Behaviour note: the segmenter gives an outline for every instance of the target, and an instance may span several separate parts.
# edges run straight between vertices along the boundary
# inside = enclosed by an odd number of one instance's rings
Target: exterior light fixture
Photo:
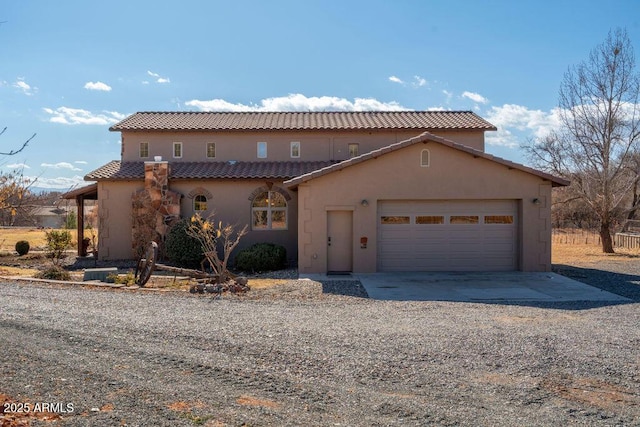
[[[538,198],[534,198],[532,201],[533,204],[536,205],[540,205],[541,203],[540,199]]]
[[[361,206],[366,207],[370,204],[369,203],[368,200],[364,199],[361,202]]]

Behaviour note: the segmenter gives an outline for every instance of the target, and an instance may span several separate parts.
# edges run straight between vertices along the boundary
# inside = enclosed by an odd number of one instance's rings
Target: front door
[[[328,254],[327,269],[328,272],[352,272],[352,250],[353,246],[352,225],[352,211],[327,211],[327,228],[328,232],[327,241]]]

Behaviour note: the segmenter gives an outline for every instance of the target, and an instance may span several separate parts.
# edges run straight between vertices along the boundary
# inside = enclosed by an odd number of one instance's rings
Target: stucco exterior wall
[[[348,143],[359,143],[359,155],[376,149],[417,136],[422,132],[418,130],[404,130],[400,131],[289,132],[122,132],[122,161],[153,160],[154,156],[162,156],[163,160],[174,161],[226,161],[230,160],[245,161],[307,161],[344,160],[349,157]],[[484,131],[433,131],[434,134],[480,150],[484,152]],[[257,141],[267,142],[267,159],[257,159]],[[290,158],[290,144],[293,140],[301,143],[300,158]],[[149,157],[144,159],[139,156],[139,142],[149,142]],[[216,142],[216,158],[206,158],[206,147],[208,142]],[[173,142],[182,142],[182,158],[173,158]]]
[[[238,229],[242,228],[245,224],[249,226],[249,232],[241,241],[236,251],[259,242],[267,242],[282,245],[287,249],[287,256],[292,264],[297,263],[297,236],[298,218],[297,193],[286,189],[281,182],[271,181],[272,188],[279,187],[291,197],[288,201],[287,212],[287,230],[251,230],[252,213],[251,206],[252,202],[249,198],[256,190],[269,186],[265,180],[212,180],[208,181],[190,180],[174,180],[169,182],[171,190],[183,193],[181,210],[183,217],[189,218],[194,214],[193,199],[190,195],[200,194],[204,189],[211,197],[207,204],[207,211],[200,214],[204,217],[214,214],[217,221],[221,220],[225,223],[238,224]]]
[[[377,203],[381,200],[455,200],[505,199],[517,200],[519,207],[519,269],[525,271],[549,271],[551,266],[551,234],[550,213],[551,183],[531,174],[515,169],[432,142],[416,144],[309,181],[298,186],[299,220],[298,228],[299,270],[304,273],[322,273],[327,271],[327,210],[351,210],[353,214],[353,272],[375,272],[377,267]],[[420,167],[421,152],[424,148],[430,150],[430,167]],[[368,237],[368,244],[366,250],[360,247],[360,237]],[[368,200],[368,206],[362,206],[362,200]],[[532,199],[538,199],[540,203],[535,205]]]
[[[135,192],[144,189],[144,181],[138,181],[98,182],[98,202],[99,242],[98,247],[99,259],[104,260],[130,259],[133,257],[132,248],[132,196]]]
[[[249,233],[242,240],[236,251],[258,242],[269,242],[283,245],[287,250],[287,256],[294,265],[297,261],[297,193],[285,189],[280,182],[271,182],[272,187],[280,187],[291,197],[288,203],[288,226],[286,230],[251,230],[251,202],[249,198],[255,190],[269,185],[265,180],[213,180],[209,181],[187,180],[169,180],[169,189],[182,194],[181,205],[182,217],[189,218],[194,214],[193,195],[205,192],[208,196],[207,210],[202,216],[207,216],[215,212],[215,218],[225,223],[238,224],[240,229],[245,224],[249,224]],[[99,252],[100,260],[132,259],[132,196],[135,192],[144,188],[144,182],[140,181],[132,181],[100,182],[98,190],[99,198],[100,231]]]

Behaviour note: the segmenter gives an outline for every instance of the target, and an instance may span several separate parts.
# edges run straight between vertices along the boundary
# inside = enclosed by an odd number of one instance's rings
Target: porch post
[[[82,256],[83,254],[84,224],[84,196],[79,194],[76,198],[77,208],[77,252],[78,256]]]

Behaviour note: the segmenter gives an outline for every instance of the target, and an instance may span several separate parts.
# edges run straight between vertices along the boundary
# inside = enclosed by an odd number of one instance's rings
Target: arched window
[[[269,190],[258,193],[252,200],[252,230],[282,230],[287,229],[287,201],[284,195],[279,192]]]
[[[193,206],[195,213],[205,211],[207,210],[207,198],[205,195],[199,194],[194,197],[193,202]]]
[[[430,153],[428,149],[423,149],[421,152],[421,167],[429,167],[430,163]]]

